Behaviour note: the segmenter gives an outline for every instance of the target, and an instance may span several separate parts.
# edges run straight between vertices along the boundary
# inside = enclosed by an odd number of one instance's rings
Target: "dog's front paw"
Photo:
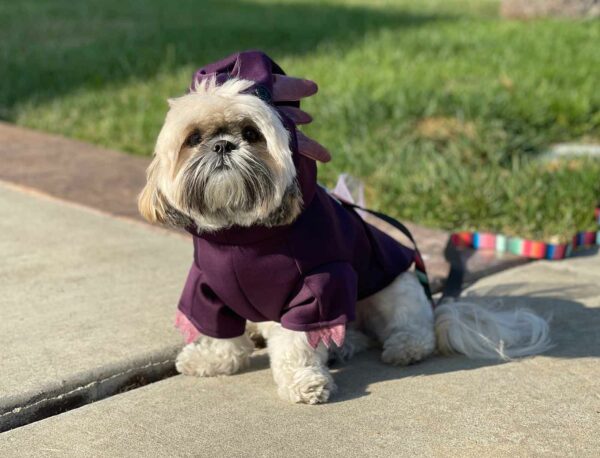
[[[202,336],[194,343],[188,344],[178,355],[175,363],[177,371],[185,375],[190,375],[202,377],[210,377],[220,375],[232,375],[248,365],[250,356],[253,349],[253,345],[250,339],[245,335],[232,339],[218,339]]]
[[[318,404],[327,402],[330,396],[337,388],[331,376],[326,368],[314,367],[307,367],[297,369],[289,374],[278,385],[278,394],[283,399],[295,403],[313,404]]]

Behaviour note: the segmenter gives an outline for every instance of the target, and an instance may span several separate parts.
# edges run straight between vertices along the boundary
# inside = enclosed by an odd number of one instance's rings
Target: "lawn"
[[[567,236],[577,228],[590,228],[593,207],[600,196],[600,160],[540,161],[539,156],[555,142],[600,142],[600,21],[537,20],[524,23],[499,19],[497,2],[432,0],[371,1],[367,0],[255,0],[251,1],[69,0],[5,0],[0,3],[0,118],[17,124],[77,138],[140,155],[149,155],[166,109],[165,98],[183,93],[195,68],[240,49],[261,48],[292,74],[310,77],[319,83],[321,91],[304,105],[316,121],[305,129],[329,148],[335,160],[319,169],[322,182],[331,186],[340,172],[347,172],[366,181],[369,204],[400,218],[447,229],[486,229],[538,237]]]

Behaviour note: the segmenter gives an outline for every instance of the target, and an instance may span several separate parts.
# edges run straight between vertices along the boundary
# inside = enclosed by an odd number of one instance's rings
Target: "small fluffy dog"
[[[466,303],[443,304],[434,309],[412,268],[416,253],[364,222],[352,208],[337,200],[316,184],[316,161],[329,161],[328,151],[296,128],[312,119],[299,108],[299,99],[316,93],[316,85],[310,81],[286,76],[281,68],[262,52],[252,51],[237,54],[198,70],[188,94],[170,101],[170,109],[156,143],[155,156],[147,171],[147,183],[139,198],[139,209],[147,220],[185,228],[193,235],[195,257],[179,304],[176,323],[189,341],[176,360],[176,368],[183,374],[201,376],[232,374],[245,367],[254,348],[253,340],[265,338],[279,395],[288,401],[313,404],[326,402],[336,387],[326,365],[332,355],[345,360],[374,342],[382,346],[382,362],[401,365],[417,362],[437,350],[444,353],[459,352],[471,357],[517,357],[545,351],[549,344],[547,322],[529,311],[491,311]]]

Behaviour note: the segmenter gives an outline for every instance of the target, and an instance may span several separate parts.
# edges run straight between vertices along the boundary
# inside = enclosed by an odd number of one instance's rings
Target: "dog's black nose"
[[[226,140],[218,140],[213,146],[213,151],[219,154],[225,154],[229,153],[233,150],[236,149],[236,145],[233,143]]]

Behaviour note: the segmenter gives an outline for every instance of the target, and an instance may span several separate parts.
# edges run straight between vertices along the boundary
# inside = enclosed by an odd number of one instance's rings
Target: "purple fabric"
[[[409,269],[413,262],[414,252],[363,221],[355,212],[344,207],[332,198],[323,189],[318,188],[311,203],[293,224],[276,228],[234,228],[214,233],[194,235],[194,260],[178,307],[201,333],[212,337],[229,338],[240,336],[244,331],[246,321],[279,321],[285,328],[298,331],[309,331],[354,320],[356,300],[369,296],[386,286],[399,274]]]
[[[232,55],[215,63],[209,64],[201,68],[194,73],[190,89],[194,88],[196,84],[205,79],[215,77],[217,84],[221,84],[229,79],[236,78],[245,79],[257,83],[246,91],[250,93],[255,93],[263,98],[271,99],[273,92],[273,88],[274,74],[285,75],[285,72],[263,52],[251,50],[238,53]],[[295,101],[277,103],[283,105],[299,106],[299,102]]]
[[[399,274],[409,269],[414,259],[414,252],[363,221],[356,212],[343,206],[316,184],[316,161],[298,153],[295,123],[280,112],[285,127],[290,133],[290,145],[305,206],[297,220],[290,225],[270,228],[255,226],[249,228],[235,227],[212,233],[199,233],[192,228],[194,247],[194,259],[178,308],[202,334],[219,338],[232,338],[243,334],[246,320],[280,322],[284,328],[299,331],[310,331],[344,324],[355,319],[355,302],[384,288]],[[253,80],[272,91],[272,73],[284,74],[281,68],[261,52],[251,51],[232,56],[196,71],[192,85],[211,74],[221,83],[232,76]],[[298,101],[289,104],[299,106]]]

